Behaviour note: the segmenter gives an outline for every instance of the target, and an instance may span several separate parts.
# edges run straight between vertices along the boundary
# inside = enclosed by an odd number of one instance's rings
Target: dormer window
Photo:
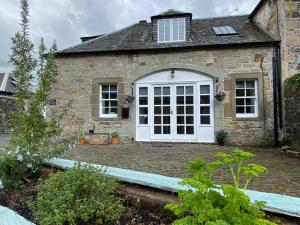
[[[186,34],[185,19],[186,18],[182,17],[181,18],[177,18],[159,19],[158,22],[157,31],[158,37],[158,41],[159,43],[170,42],[175,42],[186,41]]]

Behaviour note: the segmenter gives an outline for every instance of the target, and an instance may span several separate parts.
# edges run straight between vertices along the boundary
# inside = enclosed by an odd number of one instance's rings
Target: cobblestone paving
[[[230,152],[235,148],[231,146],[222,146],[199,144],[153,144],[100,145],[81,145],[70,151],[65,154],[65,158],[97,163],[109,166],[155,173],[168,176],[179,177],[183,177],[189,175],[186,171],[187,163],[200,155],[207,160],[212,160],[215,153],[219,151]],[[265,148],[242,148],[249,151],[256,155],[253,162],[260,164],[268,168],[269,172],[256,180],[249,189],[267,192],[286,194],[292,196],[300,197],[300,157],[290,153],[282,153],[279,149]],[[228,172],[224,170],[216,175],[215,180],[218,183],[230,182],[230,177]]]

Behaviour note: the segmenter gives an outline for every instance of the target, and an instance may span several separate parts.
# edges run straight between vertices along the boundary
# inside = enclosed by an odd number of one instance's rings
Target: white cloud
[[[194,18],[200,18],[220,16],[228,16],[237,6],[239,9],[238,14],[246,14],[251,12],[259,0],[184,0],[111,0],[109,1],[103,0],[29,0],[30,6],[30,19],[31,37],[37,48],[37,46],[41,37],[43,37],[49,46],[55,40],[57,41],[59,48],[64,48],[78,43],[81,36],[101,34],[113,31],[145,19],[149,21],[151,16],[171,8],[179,10],[192,12]],[[0,72],[8,72],[12,67],[8,64],[10,47],[11,43],[10,38],[16,32],[19,27],[19,0],[0,0],[0,61]]]

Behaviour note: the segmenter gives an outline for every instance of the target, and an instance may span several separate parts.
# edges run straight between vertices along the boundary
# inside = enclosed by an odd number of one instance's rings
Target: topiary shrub
[[[226,138],[228,137],[228,132],[226,130],[220,129],[222,130],[218,130],[216,133],[216,140],[218,145],[223,146],[225,145]]]
[[[37,187],[37,197],[36,202],[29,203],[29,206],[32,210],[40,225],[64,225],[62,224],[74,225],[83,221],[88,224],[94,223],[99,224],[115,221],[119,218],[124,210],[120,198],[116,197],[116,191],[118,184],[116,180],[95,169],[90,166],[83,166],[79,163],[75,167],[66,171],[53,174],[46,180],[40,183]]]
[[[300,71],[299,73],[295,73],[290,79],[290,81],[294,86],[299,87],[300,87]]]

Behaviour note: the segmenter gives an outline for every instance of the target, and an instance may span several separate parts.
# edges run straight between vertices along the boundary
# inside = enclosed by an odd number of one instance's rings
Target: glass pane
[[[245,113],[245,111],[244,107],[236,107],[236,113]]]
[[[255,96],[255,89],[246,89],[246,96]]]
[[[148,88],[146,87],[140,87],[139,90],[139,94],[142,95],[148,95]]]
[[[139,97],[139,104],[142,105],[147,105],[148,103],[148,98],[146,97]]]
[[[154,124],[161,124],[161,116],[154,116]]]
[[[184,96],[177,96],[177,104],[184,104]]]
[[[170,107],[168,106],[164,106],[163,109],[163,114],[170,114]]]
[[[253,106],[247,106],[246,109],[246,113],[255,113],[255,107]]]
[[[160,33],[159,37],[159,41],[162,42],[164,41],[164,37],[163,33]]]
[[[208,106],[201,106],[200,109],[200,114],[210,114],[210,107]]]
[[[182,86],[177,86],[176,89],[176,94],[179,95],[183,95],[184,93],[184,87]]]
[[[116,92],[117,90],[117,85],[110,85],[110,91],[112,91]]]
[[[110,99],[117,99],[117,93],[116,92],[112,92],[111,94],[110,92]]]
[[[139,119],[139,124],[148,124],[148,116],[140,116]]]
[[[192,106],[186,106],[186,114],[194,114],[194,109],[193,111],[194,107]]]
[[[193,104],[193,96],[187,96],[185,97],[186,99],[186,104]]]
[[[163,116],[163,124],[170,124],[170,116]]]
[[[154,90],[154,95],[161,95],[161,87],[155,87]]]
[[[117,114],[117,108],[111,108],[111,114]]]
[[[184,116],[177,116],[177,124],[184,124]]]
[[[184,106],[177,106],[177,114],[184,114]]]
[[[109,114],[109,108],[102,108],[102,114]]]
[[[186,134],[194,134],[194,127],[192,126],[187,126],[186,129]]]
[[[186,124],[194,124],[194,117],[192,116],[186,116]]]
[[[237,99],[236,100],[236,105],[244,105],[244,98],[239,98]]]
[[[102,85],[102,92],[105,91],[109,91],[109,85]]]
[[[200,116],[200,123],[203,124],[210,124],[210,116]]]
[[[161,106],[156,106],[158,107],[154,107],[154,114],[157,114],[155,115],[160,114],[161,114]]]
[[[117,101],[112,101],[110,102],[111,106],[116,107],[117,105]]]
[[[209,94],[210,93],[210,89],[209,85],[200,85],[200,94]]]
[[[246,98],[245,101],[246,101],[246,105],[255,105],[255,100],[252,98]]]
[[[139,114],[142,115],[147,115],[148,113],[148,108],[146,107],[140,107],[139,110]]]
[[[179,39],[180,41],[185,40],[184,33],[182,32],[183,33],[179,33]]]
[[[193,86],[186,86],[186,94],[193,94]]]
[[[246,87],[249,88],[255,88],[255,81],[254,80],[252,81],[246,81]]]
[[[170,126],[163,126],[163,134],[170,134]]]
[[[178,27],[174,26],[173,27],[173,41],[178,41],[178,33],[179,35],[178,31]]]
[[[245,90],[243,89],[236,89],[236,96],[241,97],[241,96],[245,96]]]
[[[170,97],[163,97],[163,104],[166,105],[170,105]]]
[[[109,99],[109,93],[102,93],[102,99]]]
[[[154,97],[154,105],[161,105],[161,97]]]
[[[170,95],[170,87],[163,87],[163,95]]]
[[[184,130],[185,127],[183,126],[177,126],[177,134],[184,134],[185,133]]]
[[[183,18],[179,18],[179,26],[184,26],[185,19]]]
[[[104,101],[103,103],[104,107],[109,107],[109,101]]]
[[[154,126],[154,134],[161,134],[161,126]]]
[[[244,82],[245,81],[236,81],[236,88],[244,88],[245,87]]]
[[[206,96],[200,96],[200,104],[210,104],[210,96],[206,95],[208,96],[204,95]]]

